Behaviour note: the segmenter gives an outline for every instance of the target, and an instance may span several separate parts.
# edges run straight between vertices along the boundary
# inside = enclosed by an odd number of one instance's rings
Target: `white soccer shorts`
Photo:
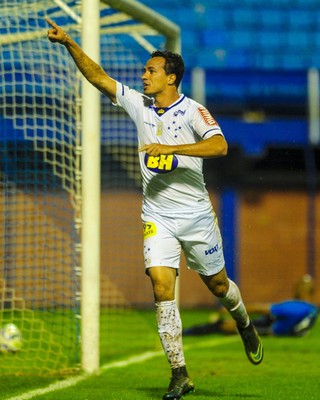
[[[183,250],[187,261],[188,268],[192,269],[200,274],[208,276],[213,275],[221,271],[225,265],[221,235],[216,215],[212,212],[201,212],[171,216],[173,217],[154,214],[149,214],[143,213],[142,216],[144,235],[144,257],[146,272],[148,268],[158,266],[165,266],[174,268],[178,271],[180,263],[181,250]]]

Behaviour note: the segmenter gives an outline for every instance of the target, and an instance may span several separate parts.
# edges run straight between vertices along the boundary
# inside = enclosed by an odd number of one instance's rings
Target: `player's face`
[[[164,91],[172,79],[172,76],[166,74],[165,68],[165,59],[162,57],[152,57],[146,64],[144,68],[143,73],[141,77],[143,82],[143,89],[145,95],[154,96]]]

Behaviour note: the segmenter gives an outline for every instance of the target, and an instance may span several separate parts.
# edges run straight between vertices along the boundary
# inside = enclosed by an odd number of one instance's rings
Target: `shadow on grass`
[[[258,394],[246,393],[232,393],[224,391],[210,390],[206,390],[196,389],[193,393],[182,397],[182,399],[190,400],[195,399],[199,400],[216,399],[226,399],[230,400],[237,399],[258,399],[262,397],[262,396]],[[166,388],[145,388],[140,387],[135,389],[138,392],[144,393],[144,396],[140,398],[145,398],[149,400],[157,400],[162,399],[162,396],[166,393]]]
[[[199,400],[202,396],[205,399],[220,399],[225,398],[229,400],[236,399],[256,399],[261,398],[262,396],[258,394],[247,393],[235,393],[216,391],[212,390],[203,390],[199,389],[199,390],[194,393],[194,394],[199,396]]]

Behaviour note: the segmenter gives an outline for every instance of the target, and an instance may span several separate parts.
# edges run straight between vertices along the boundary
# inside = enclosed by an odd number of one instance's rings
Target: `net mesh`
[[[54,371],[74,368],[79,361],[78,302],[79,282],[78,278],[79,256],[78,248],[79,236],[75,222],[80,209],[80,184],[79,177],[80,155],[78,151],[80,141],[79,128],[79,77],[74,66],[61,45],[53,48],[46,38],[47,27],[43,17],[48,13],[54,18],[67,20],[65,13],[57,7],[53,8],[50,1],[22,1],[4,0],[1,5],[0,21],[1,31],[0,100],[0,233],[1,237],[0,302],[0,326],[13,322],[21,331],[23,343],[21,350],[14,354],[2,346],[0,369],[2,373],[50,373]],[[0,341],[5,341],[1,334]]]
[[[6,351],[2,332],[0,336],[0,374],[45,374],[78,369],[80,364],[80,321],[81,197],[81,78],[71,58],[63,46],[49,43],[46,36],[48,27],[43,17],[48,16],[67,30],[69,35],[80,43],[81,23],[81,2],[54,0],[2,0],[0,7],[0,49],[1,53],[0,74],[0,273],[0,328],[13,322],[22,334],[22,348],[18,351]],[[101,165],[102,169],[101,280],[101,314],[102,362],[124,352],[120,334],[126,329],[126,323],[130,323],[136,340],[125,346],[126,354],[136,352],[138,341],[145,348],[154,345],[153,337],[148,345],[141,333],[152,329],[138,311],[149,306],[151,301],[149,284],[144,276],[140,219],[141,194],[135,126],[123,111],[111,105],[106,98],[102,97]],[[145,61],[152,49],[164,47],[164,38],[153,29],[101,3],[101,62],[110,75],[135,89],[141,89],[140,76]]]

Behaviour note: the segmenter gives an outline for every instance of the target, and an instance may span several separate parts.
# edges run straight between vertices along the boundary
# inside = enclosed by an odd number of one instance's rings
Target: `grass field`
[[[250,399],[277,400],[320,400],[320,320],[306,337],[299,338],[264,337],[265,359],[261,365],[253,366],[247,361],[240,338],[236,336],[209,335],[200,337],[185,337],[184,343],[189,372],[196,386],[196,392],[186,398],[193,400],[215,399],[228,400]],[[154,400],[162,398],[169,381],[169,366],[162,353],[155,330],[154,317],[153,312],[144,312],[130,317],[121,319],[127,329],[119,326],[120,332],[116,334],[107,333],[101,337],[102,368],[99,376],[54,377],[12,376],[0,377],[0,399],[9,399],[22,400],[26,399],[79,400]],[[181,312],[185,327],[207,321],[208,312]],[[139,323],[143,329],[138,330]]]

